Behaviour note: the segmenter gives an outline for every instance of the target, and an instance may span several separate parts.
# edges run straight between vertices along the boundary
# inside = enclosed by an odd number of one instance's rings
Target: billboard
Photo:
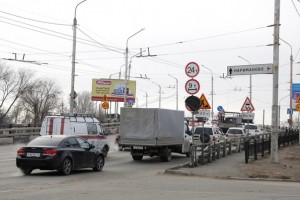
[[[292,107],[295,111],[297,104],[298,106],[299,107],[298,103],[296,101],[300,96],[300,83],[293,83],[292,86]]]
[[[108,100],[109,101],[120,102],[124,102],[125,82],[125,80],[119,79],[92,79],[92,101],[102,101],[105,94],[107,96]],[[128,80],[127,83],[127,101],[135,101],[136,91],[136,81],[132,80]]]

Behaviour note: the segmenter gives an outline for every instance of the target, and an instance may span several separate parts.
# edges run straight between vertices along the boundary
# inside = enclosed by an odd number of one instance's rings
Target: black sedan
[[[83,168],[93,168],[94,171],[101,171],[105,163],[104,156],[100,151],[95,148],[95,146],[89,143],[84,139],[77,136],[51,135],[47,135],[38,137],[30,142],[24,147],[20,148],[17,152],[16,163],[17,167],[21,169],[24,174],[29,175],[34,169],[47,170],[58,170],[61,174],[66,175],[70,174],[72,170]]]

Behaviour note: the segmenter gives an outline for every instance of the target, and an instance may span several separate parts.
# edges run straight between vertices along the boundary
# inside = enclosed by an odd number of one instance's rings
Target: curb
[[[190,176],[194,176],[207,178],[226,179],[237,180],[256,181],[271,181],[290,182],[300,182],[300,180],[285,179],[267,178],[256,178],[242,177],[228,176],[224,175],[223,177],[217,176],[213,176],[197,174],[192,172],[188,172],[182,171],[179,169],[186,167],[188,168],[189,164],[190,163],[186,163],[177,166],[165,169],[165,174],[177,175]]]

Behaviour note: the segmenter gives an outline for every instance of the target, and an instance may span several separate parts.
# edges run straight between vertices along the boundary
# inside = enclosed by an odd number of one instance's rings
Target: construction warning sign
[[[247,97],[245,101],[244,102],[243,107],[242,105],[241,111],[247,111],[251,112],[255,110],[254,107],[251,102],[249,98]]]
[[[200,98],[200,108],[198,109],[211,109],[211,107],[206,98],[204,94],[202,94]]]

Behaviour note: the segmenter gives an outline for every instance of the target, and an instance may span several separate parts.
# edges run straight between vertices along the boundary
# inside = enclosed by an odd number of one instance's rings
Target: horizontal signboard
[[[253,113],[249,113],[243,112],[242,114],[242,118],[246,120],[249,120],[247,119],[252,120],[253,120],[255,116],[255,114]]]
[[[245,65],[231,66],[227,66],[227,76],[242,75],[262,74],[272,74],[273,72],[273,64],[257,64],[253,65]]]
[[[92,101],[103,101],[103,98],[105,94],[106,96],[108,101],[120,102],[124,102],[125,82],[125,80],[115,79],[92,79]],[[126,96],[127,101],[135,101],[136,91],[136,81],[130,80],[128,80],[127,83],[127,98]]]

